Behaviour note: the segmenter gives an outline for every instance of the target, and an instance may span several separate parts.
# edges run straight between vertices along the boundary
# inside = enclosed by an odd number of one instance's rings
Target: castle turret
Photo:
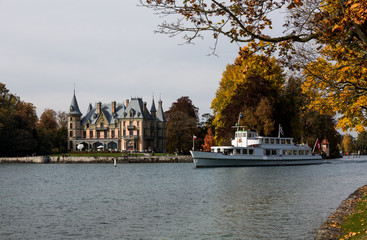
[[[82,114],[80,111],[77,101],[74,89],[74,94],[70,105],[68,117],[68,149],[69,151],[73,151],[77,149],[75,141],[76,139],[81,137],[82,130],[81,129],[81,118]]]
[[[156,112],[157,112],[155,105],[154,99],[153,98],[152,103],[151,110],[150,111],[153,118],[157,117],[156,116]]]
[[[166,131],[166,120],[162,105],[162,101],[161,98],[158,102],[158,109],[156,115],[157,123],[157,127],[158,147],[160,150],[161,148],[163,152],[166,152],[166,135],[165,137]]]

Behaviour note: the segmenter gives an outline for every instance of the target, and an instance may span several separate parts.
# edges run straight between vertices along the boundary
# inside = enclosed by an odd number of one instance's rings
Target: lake
[[[217,168],[196,169],[191,163],[118,164],[116,168],[112,164],[0,164],[0,239],[168,239],[313,239],[319,227],[349,194],[367,183],[367,158],[357,158],[334,160],[328,164],[304,166]]]

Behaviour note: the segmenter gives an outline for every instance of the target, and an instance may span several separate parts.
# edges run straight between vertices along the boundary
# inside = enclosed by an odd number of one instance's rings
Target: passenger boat
[[[309,146],[302,144],[294,144],[293,138],[280,137],[280,133],[277,137],[268,137],[258,136],[257,131],[245,130],[245,127],[236,127],[235,137],[232,141],[232,146],[215,146],[211,147],[211,152],[195,151],[190,151],[193,158],[193,161],[196,167],[222,167],[245,166],[263,166],[286,165],[299,165],[320,164],[324,162],[320,154],[312,154],[312,150]]]

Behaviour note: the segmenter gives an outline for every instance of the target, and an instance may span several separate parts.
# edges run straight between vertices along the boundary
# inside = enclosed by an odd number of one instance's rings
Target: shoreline
[[[88,157],[84,156],[39,156],[17,157],[6,157],[0,158],[0,164],[5,163],[27,163],[46,164],[69,163],[105,163],[114,163],[115,158],[117,163],[153,163],[192,163],[193,161],[192,157],[189,155],[186,156],[131,156],[119,157],[107,156],[109,157],[92,156]]]
[[[355,190],[352,194],[350,194],[348,198],[342,201],[338,208],[334,211],[322,225],[318,230],[316,235],[315,240],[335,240],[340,239],[342,234],[343,234],[342,230],[340,226],[343,222],[347,216],[354,213],[355,208],[358,202],[362,199],[363,195],[367,192],[367,184]]]

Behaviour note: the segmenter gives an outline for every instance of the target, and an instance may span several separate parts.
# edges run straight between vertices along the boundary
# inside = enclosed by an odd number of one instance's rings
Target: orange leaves
[[[301,0],[293,0],[287,8],[290,9],[302,6],[303,4]]]
[[[365,23],[367,19],[367,2],[364,0],[349,0],[346,5],[345,16],[344,21],[350,21],[355,24],[360,25],[361,25]]]

